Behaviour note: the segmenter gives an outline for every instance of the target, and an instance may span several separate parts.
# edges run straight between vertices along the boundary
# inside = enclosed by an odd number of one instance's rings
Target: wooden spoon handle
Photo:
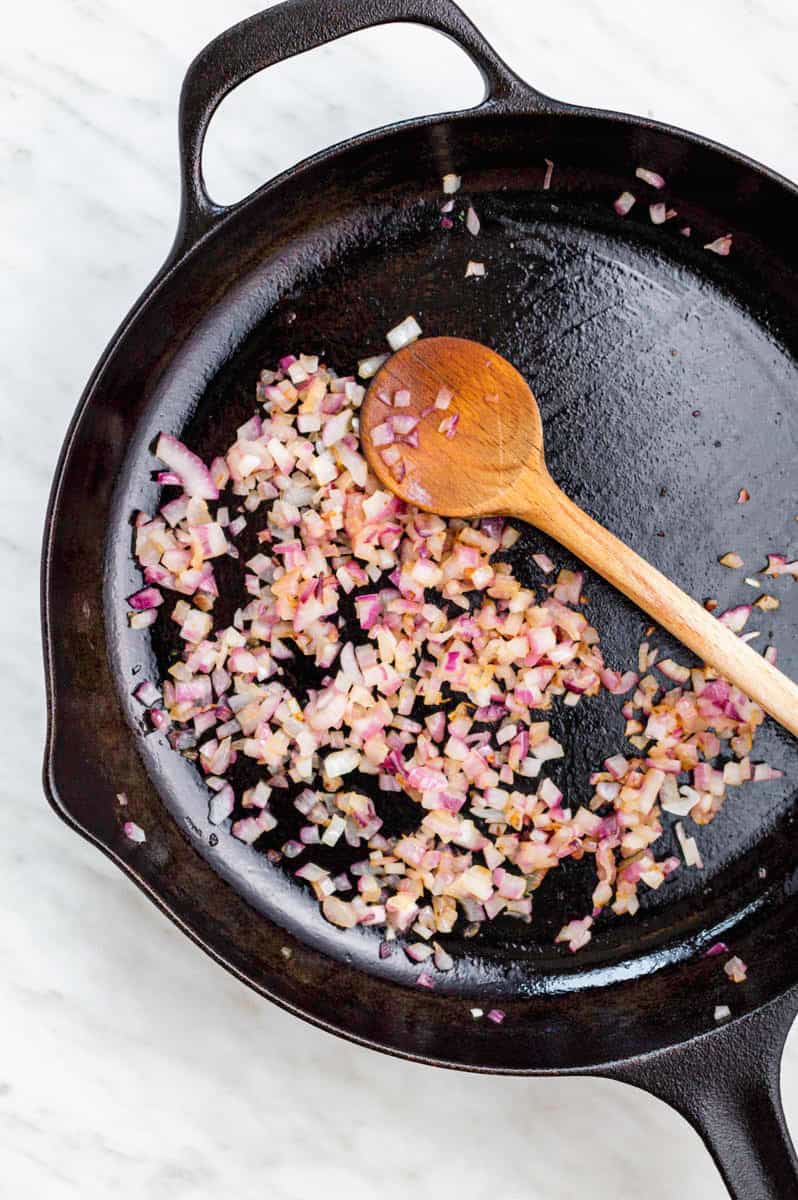
[[[553,537],[614,586],[709,665],[760,705],[786,729],[798,737],[798,686],[662,574],[575,505],[548,477],[531,470],[516,494],[512,514],[528,521]]]

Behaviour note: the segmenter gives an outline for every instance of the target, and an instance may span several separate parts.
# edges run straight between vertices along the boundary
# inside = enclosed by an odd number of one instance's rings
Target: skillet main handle
[[[253,16],[228,29],[203,49],[188,68],[181,94],[179,119],[181,166],[182,203],[176,250],[188,250],[229,208],[213,204],[205,188],[202,167],[203,144],[212,116],[223,99],[238,86],[258,72],[280,62],[360,30],[394,22],[418,23],[442,32],[462,48],[479,69],[486,85],[486,99],[507,98],[522,93],[528,100],[536,94],[512,72],[453,0],[315,0],[288,0]]]
[[[646,1055],[600,1073],[634,1085],[663,1100],[688,1120],[706,1144],[724,1180],[732,1200],[794,1200],[798,1194],[798,1159],[787,1127],[781,1102],[780,1070],[784,1044],[798,1008],[798,990],[792,989],[771,1003],[694,1040]]]
[[[693,599],[572,502],[548,476],[535,471],[529,475],[529,487],[517,490],[519,499],[526,495],[529,500],[515,507],[512,514],[528,520],[553,537],[624,594],[716,671],[738,687],[792,734],[798,736],[798,686]]]

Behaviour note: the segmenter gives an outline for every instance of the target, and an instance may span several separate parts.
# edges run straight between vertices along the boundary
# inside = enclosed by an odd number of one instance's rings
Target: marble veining
[[[620,1085],[594,1080],[511,1080],[451,1075],[378,1056],[311,1029],[255,997],[194,948],[120,874],[51,815],[39,785],[45,711],[38,629],[38,548],[51,473],[75,402],[108,337],[169,250],[177,215],[176,108],[181,77],[192,55],[225,25],[256,11],[257,3],[206,0],[28,0],[4,11],[0,56],[0,399],[0,547],[5,635],[0,652],[8,695],[0,769],[0,834],[5,851],[0,921],[0,1178],[3,1195],[36,1200],[255,1197],[297,1200],[317,1190],[333,1200],[416,1195],[543,1200],[644,1194],[652,1200],[721,1200],[724,1190],[695,1134],[661,1103]],[[792,177],[798,177],[798,112],[794,68],[798,13],[790,0],[676,0],[661,11],[627,0],[573,0],[555,7],[515,0],[464,0],[464,6],[518,72],[545,92],[575,101],[655,115],[734,145]],[[222,108],[209,139],[207,165],[214,195],[231,202],[301,156],[373,123],[476,102],[481,94],[475,71],[457,50],[429,31],[371,31],[255,80]],[[788,1116],[798,1130],[798,1036],[788,1046],[783,1082]]]

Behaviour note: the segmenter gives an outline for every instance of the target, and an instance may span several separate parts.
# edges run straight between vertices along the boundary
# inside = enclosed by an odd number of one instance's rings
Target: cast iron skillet
[[[734,548],[755,568],[794,537],[798,299],[795,250],[796,189],[770,171],[700,137],[644,120],[565,105],[537,93],[514,75],[450,0],[291,0],[231,29],[202,52],[188,71],[181,102],[182,210],[177,241],[166,263],[114,337],[88,385],[66,440],[53,489],[44,548],[43,601],[50,719],[44,782],[56,812],[117,862],[188,935],[243,981],[298,1015],[357,1042],[428,1063],[491,1072],[597,1074],[628,1081],[671,1102],[702,1133],[735,1197],[794,1196],[798,1174],[779,1099],[779,1054],[798,1003],[798,946],[794,806],[798,746],[783,730],[766,724],[756,754],[785,770],[783,782],[746,789],[700,837],[707,869],[680,872],[631,919],[603,918],[589,947],[574,958],[551,943],[563,918],[583,914],[593,881],[589,865],[570,864],[541,888],[532,927],[499,919],[470,941],[450,939],[458,963],[432,993],[414,987],[415,970],[401,953],[380,961],[373,931],[339,932],[322,921],[314,901],[262,852],[283,842],[294,818],[290,799],[279,805],[280,829],[254,849],[207,825],[206,794],[194,768],[145,731],[130,689],[169,654],[168,636],[129,632],[124,597],[139,585],[131,559],[131,513],[158,507],[151,445],[159,429],[177,433],[209,457],[252,410],[256,372],[290,349],[320,352],[340,370],[383,345],[384,330],[412,311],[428,333],[476,338],[494,346],[526,375],[542,406],[551,472],[571,496],[694,595],[716,594],[723,605],[752,598],[736,574],[716,566],[717,553]],[[355,30],[390,21],[415,21],[443,31],[468,52],[485,77],[487,97],[476,109],[412,121],[353,139],[298,166],[231,209],[211,204],[203,185],[200,154],[210,117],[223,95],[264,67]],[[624,745],[617,703],[587,702],[557,718],[572,751],[559,780],[578,804],[590,768]],[[610,661],[628,666],[645,626],[640,613],[599,581],[590,580],[590,607]],[[440,179],[450,169],[460,173],[484,223],[479,239],[439,228]],[[647,218],[648,188],[631,177],[639,162],[661,170],[680,218],[656,229]],[[783,669],[798,676],[798,647],[788,618],[791,581],[781,580],[782,610],[756,623],[778,642]],[[705,949],[721,937],[751,965],[748,984],[734,988]],[[517,570],[534,585],[531,549],[561,550],[528,531],[514,553]],[[626,221],[615,216],[610,202],[631,183],[642,199]],[[700,247],[726,231],[734,232],[734,254],[723,260]],[[508,1013],[502,1026],[472,1019],[469,1009],[497,1005]],[[486,261],[487,277],[466,288],[462,275],[469,256]],[[127,818],[146,829],[147,843],[136,847],[121,832]],[[397,800],[380,804],[396,828],[410,815]],[[551,191],[541,190],[546,156],[556,163]],[[734,1018],[717,1028],[713,1008],[729,1003]],[[733,503],[742,484],[753,494],[745,507]]]

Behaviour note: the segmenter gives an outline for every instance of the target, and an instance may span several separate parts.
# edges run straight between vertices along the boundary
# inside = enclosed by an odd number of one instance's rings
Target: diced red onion
[[[739,634],[743,629],[751,613],[752,609],[752,605],[739,605],[731,609],[727,610],[718,616],[718,620],[729,628],[734,632]]]
[[[195,757],[208,783],[211,824],[233,817],[236,796],[226,776],[238,758],[254,761],[263,775],[239,800],[247,815],[232,825],[233,836],[250,845],[278,825],[269,809],[270,789],[301,785],[294,804],[304,821],[296,838],[266,852],[271,861],[290,861],[310,846],[348,846],[358,860],[334,876],[321,865],[306,862],[297,872],[334,926],[387,925],[386,940],[408,936],[407,956],[447,971],[454,961],[437,941],[461,919],[470,938],[486,920],[531,920],[532,894],[544,875],[569,857],[594,856],[598,876],[589,916],[563,926],[559,936],[574,952],[590,942],[592,922],[608,905],[618,914],[636,911],[638,888],[658,888],[680,864],[673,855],[657,861],[651,848],[661,833],[662,811],[701,824],[713,818],[729,787],[780,779],[781,772],[750,759],[761,708],[707,670],[682,667],[644,642],[638,674],[606,667],[582,603],[583,573],[562,570],[542,603],[495,555],[519,537],[501,518],[449,523],[405,504],[370,477],[355,434],[364,390],[352,377],[336,377],[314,356],[302,356],[261,377],[257,389],[264,412],[245,421],[225,459],[213,460],[213,486],[230,486],[230,502],[216,511],[188,489],[153,518],[143,513],[135,518],[136,553],[145,576],[144,606],[168,590],[178,594],[160,620],[177,624],[185,648],[159,689],[145,680],[135,689],[153,727],[167,730],[170,745]],[[629,697],[621,704],[631,746],[592,773],[590,805],[572,810],[545,764],[563,757],[566,749],[550,732],[547,708],[571,705],[602,690]],[[224,597],[235,614],[226,628],[214,609],[219,590],[210,559],[224,555],[228,540],[245,530],[249,518],[260,549],[241,554],[241,597]],[[420,420],[401,387],[385,403],[382,459],[394,474],[405,470],[399,438],[417,446]],[[415,830],[399,838],[387,832],[373,799],[351,788],[355,770],[383,792],[404,792],[420,813]],[[309,658],[319,675],[300,702],[282,664]],[[699,865],[698,848],[678,821],[675,831],[688,864]],[[448,410],[454,393],[444,385],[422,416]],[[418,479],[410,477],[405,495],[420,505],[431,501]],[[353,605],[359,630],[351,642],[343,624],[343,605]],[[158,606],[133,610],[131,624],[157,621]],[[793,573],[783,554],[768,561],[772,574]],[[746,614],[732,609],[723,619],[742,628]],[[547,574],[556,566],[542,553],[534,561]],[[456,428],[456,413],[448,413],[441,432]],[[711,765],[723,746],[725,763]]]
[[[768,554],[768,565],[765,571],[765,575],[778,576],[790,574],[798,581],[798,559],[789,562],[784,554]]]
[[[382,366],[388,360],[388,355],[383,354],[372,356],[362,359],[358,363],[357,370],[359,378],[368,379],[373,378]]]
[[[149,707],[161,701],[161,690],[149,680],[143,680],[138,685],[133,692],[134,697],[145,707]]]
[[[417,339],[422,333],[421,328],[414,316],[408,316],[396,326],[389,330],[386,336],[388,343],[393,351],[396,352]]]
[[[372,444],[376,447],[386,447],[391,445],[395,442],[396,438],[392,421],[388,421],[374,427],[371,432],[371,436]]]
[[[141,612],[158,607],[164,602],[164,598],[161,592],[156,587],[147,587],[128,597],[128,603],[134,611]]]
[[[218,499],[219,491],[211,476],[210,472],[201,459],[177,439],[170,435],[161,433],[156,448],[156,454],[170,469],[179,480],[186,494],[212,500]]]
[[[737,956],[734,956],[728,960],[724,966],[724,971],[731,981],[737,984],[746,982],[748,968],[745,962]]]
[[[730,234],[726,234],[704,245],[704,249],[708,250],[720,256],[728,256],[731,251],[734,237]]]
[[[620,216],[626,216],[636,202],[636,197],[628,191],[624,191],[614,202],[613,206],[616,213]]]
[[[635,176],[660,191],[665,185],[665,180],[661,175],[656,172],[642,166],[638,166],[635,171]]]

